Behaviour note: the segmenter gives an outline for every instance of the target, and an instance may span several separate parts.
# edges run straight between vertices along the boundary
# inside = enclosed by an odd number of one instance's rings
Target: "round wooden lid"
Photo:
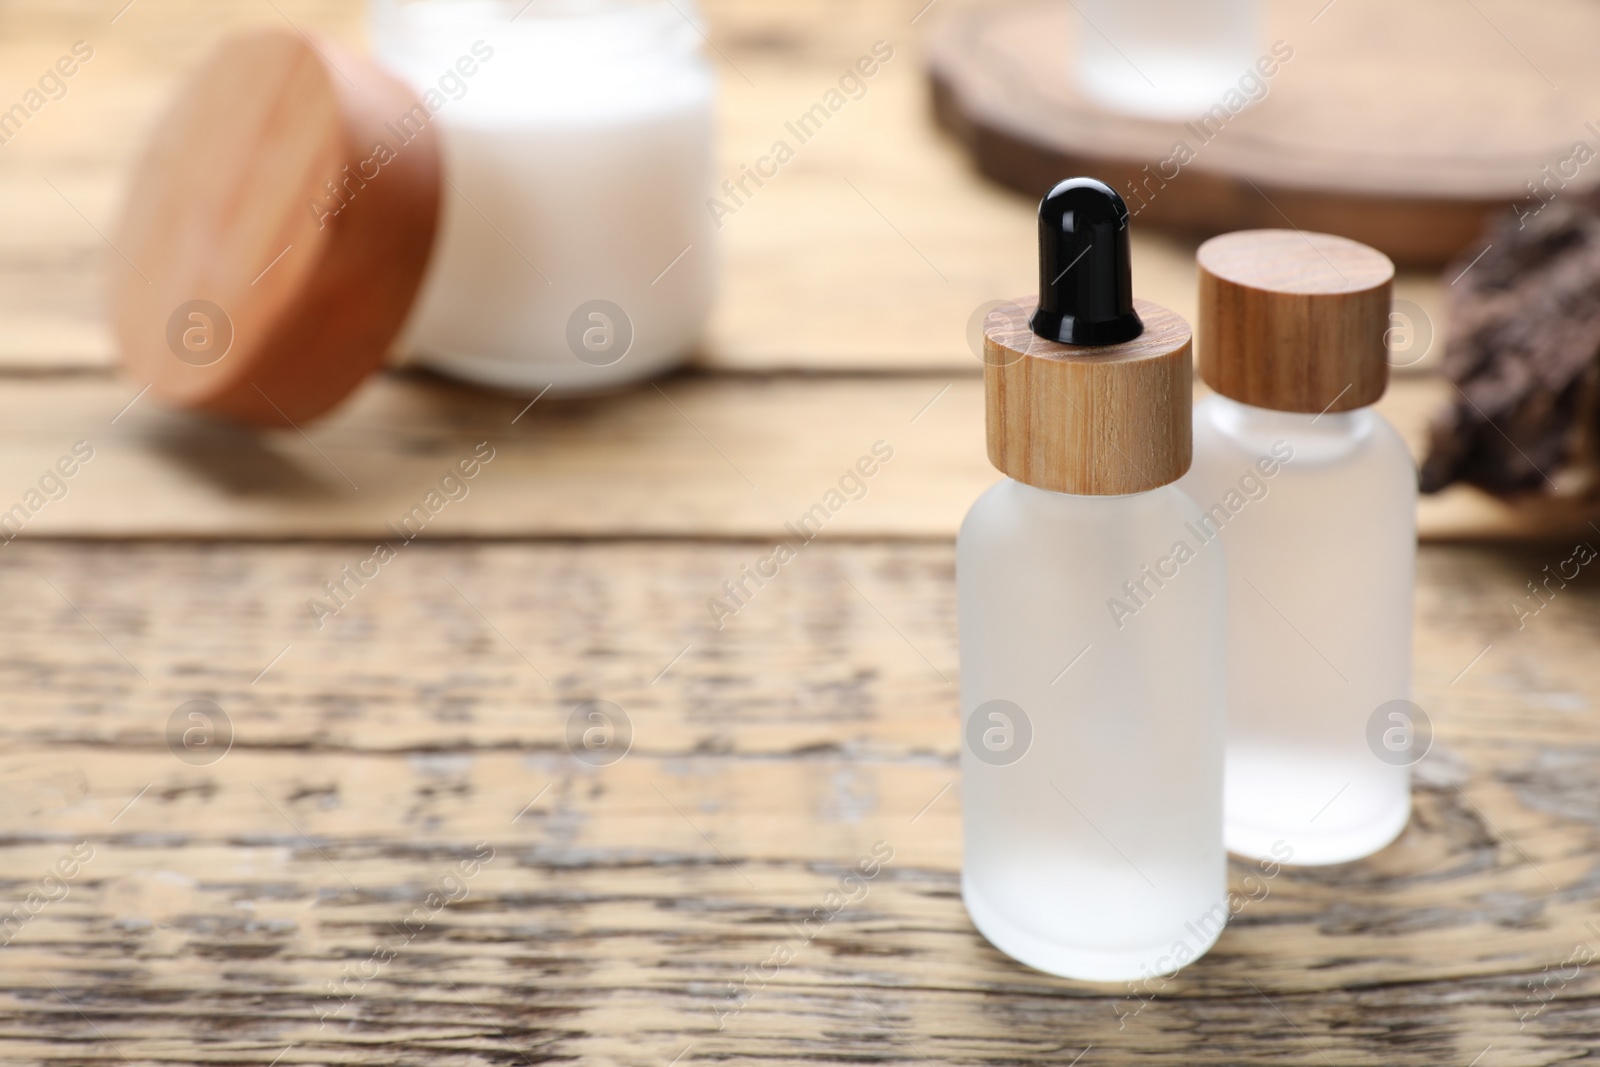
[[[1347,238],[1293,230],[1251,230],[1222,235],[1205,242],[1199,249],[1198,369],[1203,380],[1221,395],[1258,407],[1298,413],[1340,412],[1368,406],[1382,397],[1388,382],[1388,333],[1394,265],[1383,253]]]
[[[128,370],[167,403],[263,427],[283,427],[317,416],[337,404],[382,363],[422,280],[439,213],[441,163],[432,117],[413,92],[375,64],[327,42],[287,31],[247,33],[223,42],[181,90],[158,126],[132,181],[114,240],[110,299],[113,324]]]
[[[1043,489],[1080,495],[1120,495],[1147,491],[1177,481],[1191,465],[1191,330],[1179,314],[1147,301],[1134,299],[1135,309],[1145,325],[1142,335],[1128,342],[1103,346],[1072,346],[1039,338],[1028,326],[1037,302],[1030,299],[996,307],[985,323],[984,350],[988,455],[994,466],[1014,479]]]

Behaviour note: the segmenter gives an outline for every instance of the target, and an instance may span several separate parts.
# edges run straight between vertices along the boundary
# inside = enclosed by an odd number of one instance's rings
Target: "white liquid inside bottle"
[[[1048,973],[1092,981],[1120,981],[1170,973],[1204,953],[1224,928],[1228,910],[1221,804],[1224,723],[1222,603],[1225,565],[1221,551],[1200,549],[1159,586],[1143,570],[1169,556],[1200,510],[1173,485],[1127,496],[1082,496],[1053,492],[1006,479],[986,492],[969,512],[958,537],[957,569],[962,675],[963,898],[974,923],[991,942],[1014,958]],[[1136,614],[1117,616],[1107,601],[1133,603],[1123,582],[1144,583]]]
[[[1409,700],[1415,539],[1416,476],[1410,453],[1393,426],[1370,408],[1316,415],[1267,410],[1213,394],[1195,407],[1193,467],[1179,485],[1209,513],[1228,561],[1229,701],[1225,812],[1228,849],[1246,856],[1267,858],[1278,841],[1289,845],[1293,864],[1332,864],[1367,856],[1392,841],[1406,825],[1410,808],[1408,757],[1384,748],[1394,723],[1380,710],[1391,702]]]

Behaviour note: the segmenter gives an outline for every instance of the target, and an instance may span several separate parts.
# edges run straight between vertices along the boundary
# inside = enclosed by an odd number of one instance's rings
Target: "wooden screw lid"
[[[1080,495],[1117,495],[1145,492],[1178,480],[1191,465],[1191,330],[1180,314],[1137,298],[1133,303],[1145,329],[1136,339],[1112,346],[1072,346],[1042,339],[1028,327],[1037,303],[1029,299],[997,308],[986,321],[984,345],[987,441],[990,461],[1007,476],[1038,488]]]
[[[114,241],[109,304],[127,368],[165,402],[262,427],[283,427],[320,414],[335,405],[381,364],[422,280],[439,212],[441,163],[432,117],[412,91],[376,65],[327,41],[269,30],[226,40],[187,83],[161,121],[133,178]]]
[[[1208,240],[1199,249],[1198,369],[1203,380],[1220,394],[1248,405],[1289,412],[1315,413],[1347,411],[1371,405],[1383,395],[1388,379],[1387,331],[1391,312],[1393,263],[1379,251],[1344,237],[1290,230],[1255,230],[1231,233]]]

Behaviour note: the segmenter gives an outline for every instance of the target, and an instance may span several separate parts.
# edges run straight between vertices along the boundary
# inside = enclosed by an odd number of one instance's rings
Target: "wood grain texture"
[[[1178,480],[1189,469],[1192,457],[1192,348],[1190,325],[1174,312],[1144,300],[1134,300],[1145,330],[1131,342],[1095,347],[1066,345],[1039,337],[1029,327],[1038,301],[1025,298],[996,308],[985,323],[985,419],[988,456],[996,469],[1021,482],[1053,491],[1089,495],[1118,495],[1148,491]]]
[[[1472,244],[1490,215],[1530,196],[1533,182],[1574,155],[1575,139],[1584,140],[1591,156],[1600,142],[1588,105],[1600,90],[1592,65],[1574,42],[1600,33],[1600,16],[1582,0],[1557,0],[1540,6],[1538,19],[1517,21],[1521,9],[1503,2],[1473,12],[1445,0],[1423,0],[1398,11],[1379,0],[1354,0],[1327,12],[1284,0],[1265,4],[1259,53],[1240,58],[1235,79],[1185,121],[1131,117],[1111,110],[1079,89],[1071,61],[1082,35],[1106,37],[1115,54],[1151,81],[1132,30],[1086,23],[1083,12],[1046,0],[982,0],[943,8],[931,29],[930,66],[940,121],[966,143],[978,168],[1013,187],[1040,196],[1063,174],[1094,173],[1125,194],[1140,223],[1174,226],[1205,234],[1283,224],[1285,214],[1300,228],[1337,233],[1376,246],[1403,264],[1439,267]],[[1515,24],[1516,46],[1502,29]]]
[[[777,537],[809,515],[808,531],[826,536],[948,536],[972,500],[999,477],[984,457],[981,383],[976,378],[682,379],[644,386],[612,397],[564,401],[498,397],[423,376],[381,376],[330,417],[300,432],[254,433],[159,408],[131,384],[82,378],[15,381],[0,393],[0,527],[13,503],[24,505],[22,536],[281,538],[310,537],[393,538],[418,532],[417,509],[423,536],[675,537]],[[57,500],[29,497],[42,475],[79,440],[94,451]],[[459,477],[460,463],[482,460],[474,478]],[[857,465],[878,455],[869,477]]]
[[[1326,234],[1277,229],[1232,232],[1209,240],[1196,253],[1200,279],[1199,316],[1196,321],[1198,374],[1212,389],[1236,401],[1273,410],[1314,414],[1348,411],[1372,405],[1383,395],[1389,380],[1389,349],[1386,341],[1391,321],[1393,265],[1384,254],[1350,239]]]
[[[533,404],[415,375],[381,375],[344,407],[306,432],[250,433],[158,408],[131,383],[84,377],[11,379],[0,392],[0,540],[18,531],[9,509],[29,506],[20,537],[383,538],[485,441],[496,456],[467,487],[468,496],[430,511],[425,537],[726,537],[772,539],[821,503],[830,512],[817,537],[952,538],[971,503],[1000,476],[986,455],[983,386],[974,377],[684,377],[608,397]],[[1537,498],[1502,502],[1467,487],[1456,487],[1421,502],[1418,522],[1424,539],[1588,537],[1600,505]],[[1399,379],[1376,407],[1399,428],[1415,456],[1425,447],[1428,421],[1451,387],[1438,379]],[[58,499],[28,496],[79,440],[95,450]],[[862,487],[841,481],[880,440],[895,453]]]
[[[1048,978],[1010,964],[971,930],[960,904],[953,558],[949,545],[826,545],[808,550],[718,631],[703,601],[753,554],[749,545],[415,546],[318,631],[302,601],[351,557],[351,546],[13,546],[0,560],[0,617],[12,638],[0,674],[9,693],[1,838],[8,909],[81,841],[94,850],[61,899],[46,904],[0,952],[0,1046],[13,1061],[161,1063],[515,1063],[821,1062],[1062,1063],[1081,1053],[1103,1063],[1467,1064],[1491,1044],[1503,1063],[1556,1064],[1583,1055],[1598,1004],[1593,966],[1567,964],[1579,944],[1598,953],[1595,777],[1600,774],[1595,587],[1575,582],[1521,630],[1505,603],[1553,554],[1432,547],[1421,553],[1416,697],[1434,721],[1437,743],[1418,769],[1416,814],[1401,840],[1370,860],[1333,869],[1283,870],[1268,881],[1235,864],[1230,884],[1256,896],[1208,956],[1150,999]],[[577,762],[564,738],[576,702],[611,699],[632,721],[631,751],[606,767]],[[175,759],[165,736],[171,712],[193,698],[214,700],[231,717],[232,749],[208,766]],[[824,925],[811,918],[844,872],[881,840],[894,852],[864,892]],[[781,944],[795,959],[753,983],[736,1014],[728,986],[758,972]],[[494,850],[474,875],[445,883],[483,842]],[[443,885],[460,900],[432,911],[426,900]]]

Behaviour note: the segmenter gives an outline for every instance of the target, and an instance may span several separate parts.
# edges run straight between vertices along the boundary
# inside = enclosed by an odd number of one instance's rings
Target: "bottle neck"
[[[1051,498],[1066,501],[1083,502],[1091,505],[1097,502],[1133,501],[1167,491],[1173,483],[1130,494],[1078,494],[1041,487],[1008,475],[1008,481],[1026,496],[1036,496],[1041,499]]]
[[[1286,441],[1294,447],[1296,462],[1328,462],[1352,454],[1369,439],[1378,423],[1378,415],[1369,407],[1349,411],[1314,414],[1278,411],[1245,404],[1214,393],[1200,405],[1200,417],[1208,422],[1211,428],[1233,440],[1245,451],[1267,455],[1277,442]]]

